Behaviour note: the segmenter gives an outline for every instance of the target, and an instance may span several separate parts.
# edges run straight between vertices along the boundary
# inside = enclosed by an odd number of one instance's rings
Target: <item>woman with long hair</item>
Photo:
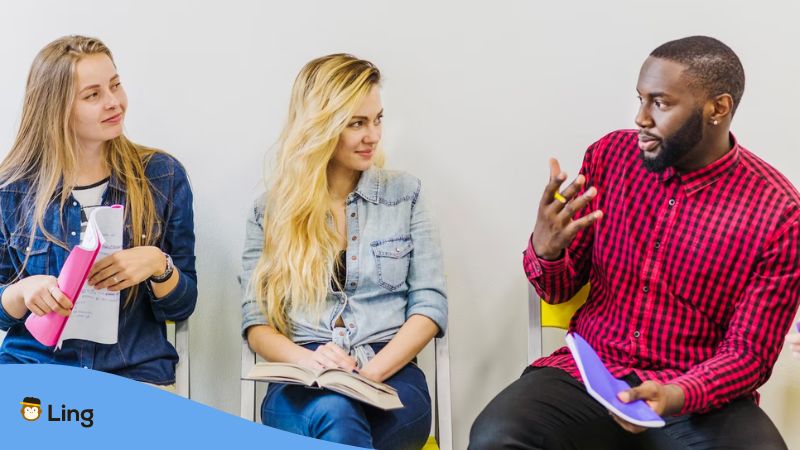
[[[70,35],[49,43],[35,58],[28,77],[20,127],[13,146],[0,164],[0,287],[1,298],[0,327],[8,332],[0,348],[0,363],[50,363],[88,367],[160,386],[174,385],[177,354],[166,338],[165,320],[186,320],[194,309],[197,297],[193,229],[192,194],[184,168],[177,160],[163,152],[130,142],[122,132],[128,102],[110,50],[99,39]],[[80,243],[90,211],[97,206],[114,204],[124,205],[123,249],[95,262],[87,282],[96,289],[120,292],[117,343],[104,344],[82,339],[66,339],[58,350],[35,341],[23,323],[30,313],[40,316],[53,312],[69,317],[73,304],[58,288],[56,278],[71,248]]]
[[[412,360],[433,337],[444,333],[447,321],[447,301],[438,233],[422,196],[420,180],[408,174],[382,169],[381,135],[383,111],[380,94],[380,71],[371,63],[349,55],[335,54],[312,60],[301,71],[294,83],[287,122],[278,141],[277,164],[267,184],[267,193],[256,202],[248,221],[243,263],[243,334],[254,351],[269,361],[294,363],[314,369],[338,367],[395,387],[405,408],[385,412],[329,390],[314,390],[289,384],[270,383],[262,408],[262,421],[267,425],[307,436],[361,447],[402,449],[423,447],[430,430],[431,404],[424,375]]]

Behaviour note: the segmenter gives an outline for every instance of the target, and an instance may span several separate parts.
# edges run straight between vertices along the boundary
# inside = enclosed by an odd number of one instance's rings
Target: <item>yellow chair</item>
[[[586,302],[590,288],[588,283],[583,287],[571,299],[566,302],[558,304],[550,304],[541,299],[532,285],[528,284],[529,294],[529,334],[528,357],[529,363],[543,356],[543,327],[549,327],[554,328],[567,329],[570,321],[575,312]]]
[[[443,337],[434,339],[435,364],[434,379],[434,392],[432,398],[433,417],[431,435],[422,450],[452,450],[452,424],[450,386],[449,346],[447,332]],[[254,381],[241,379],[241,393],[240,416],[246,420],[260,422],[260,404],[265,392],[266,383],[258,383]],[[241,376],[244,377],[256,363],[258,359],[257,355],[251,350],[247,341],[242,340],[242,359]]]

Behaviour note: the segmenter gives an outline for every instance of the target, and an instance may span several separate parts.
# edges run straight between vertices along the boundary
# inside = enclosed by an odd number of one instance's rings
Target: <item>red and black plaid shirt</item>
[[[588,301],[573,317],[569,328],[585,337],[617,378],[634,372],[643,380],[677,383],[685,392],[685,403],[681,414],[707,411],[744,395],[752,395],[769,377],[797,308],[800,291],[800,196],[790,182],[776,170],[734,141],[733,147],[725,156],[705,167],[689,173],[677,173],[672,167],[660,174],[646,172],[639,158],[636,130],[612,132],[588,148],[581,170],[590,186],[595,186],[599,194],[579,216],[598,209],[604,212],[603,219],[579,233],[560,260],[548,261],[536,257],[530,242],[524,256],[524,270],[539,294],[553,304],[570,299],[586,282],[592,283]],[[580,380],[579,372],[565,346],[532,365],[559,367]]]

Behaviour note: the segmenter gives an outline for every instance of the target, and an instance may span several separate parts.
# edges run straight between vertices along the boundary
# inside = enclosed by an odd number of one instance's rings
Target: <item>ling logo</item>
[[[34,421],[38,419],[41,415],[41,402],[38,398],[32,397],[25,397],[23,401],[20,402],[22,406],[21,413],[23,417],[26,421]]]
[[[68,422],[79,421],[81,426],[85,428],[91,428],[94,423],[94,409],[88,409],[80,410],[66,408],[66,405],[61,404],[60,416],[54,414],[53,405],[47,405],[48,412],[47,417],[47,422]],[[40,399],[33,397],[25,397],[20,404],[22,405],[21,414],[26,421],[32,422],[38,420],[42,415],[42,407]]]

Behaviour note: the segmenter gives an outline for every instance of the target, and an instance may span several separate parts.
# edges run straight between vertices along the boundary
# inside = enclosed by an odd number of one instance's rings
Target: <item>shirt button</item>
[[[668,203],[670,207],[671,206],[674,206],[676,202],[674,198],[672,199],[670,199]]]
[[[356,282],[351,282],[350,285],[351,287],[355,287],[356,286]]]
[[[356,218],[356,213],[354,212],[350,214],[350,217],[354,218],[355,216]]]
[[[75,206],[79,205],[78,204],[77,202],[73,201],[72,205]]]
[[[357,236],[352,236],[351,240],[354,241],[358,240],[357,239]]]
[[[83,366],[84,369],[88,369],[88,366]]]
[[[658,241],[656,241],[654,245],[654,246],[656,249],[660,248],[660,242]]]
[[[649,291],[649,288],[646,286],[643,287],[643,292],[646,293],[650,292]]]
[[[638,338],[642,335],[641,334],[638,330],[636,332],[635,330],[633,334],[634,338]]]
[[[357,259],[357,256],[355,255],[354,255],[350,258],[354,261],[358,260]]]
[[[26,247],[26,251],[28,254],[31,250],[31,247],[27,246],[29,247]]]
[[[75,236],[76,234],[75,230],[74,232],[73,230],[71,233],[72,236]]]
[[[355,328],[355,325],[352,323],[350,323],[349,326],[351,329]]]

